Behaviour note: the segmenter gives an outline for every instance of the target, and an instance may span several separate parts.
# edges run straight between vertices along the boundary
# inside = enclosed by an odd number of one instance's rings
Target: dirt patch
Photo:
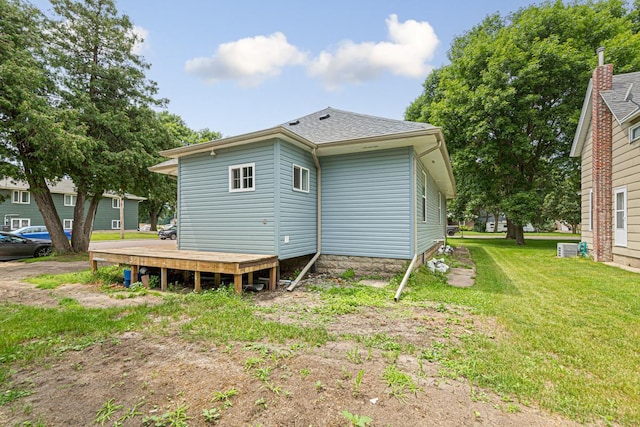
[[[330,317],[313,312],[320,304],[318,295],[303,286],[294,292],[279,291],[255,294],[257,309],[265,319],[312,325],[322,324],[337,338],[323,346],[305,347],[259,343],[218,346],[209,343],[184,341],[177,323],[170,323],[158,333],[153,325],[158,319],[150,319],[150,327],[142,332],[127,332],[79,351],[64,352],[36,366],[16,367],[8,388],[28,390],[32,393],[0,408],[0,425],[15,425],[40,420],[46,426],[94,426],[97,412],[111,401],[117,408],[106,425],[136,426],[142,425],[143,417],[178,416],[181,411],[186,411],[189,426],[210,426],[203,413],[218,415],[217,426],[349,426],[343,412],[371,417],[373,426],[520,426],[577,426],[570,421],[515,402],[506,402],[494,394],[442,376],[436,353],[440,347],[462,336],[489,327],[458,307],[383,307]],[[1,302],[54,306],[63,291],[88,307],[99,292],[92,286],[74,285],[58,289],[60,294],[39,290],[18,280],[25,273],[64,271],[87,266],[55,263],[38,263],[15,266],[1,265],[0,271],[11,271],[12,281],[2,280]],[[383,378],[392,365],[411,379],[415,389],[392,386]],[[412,346],[434,350],[432,361],[395,350],[399,346]],[[123,301],[106,297],[97,306],[118,305]],[[363,343],[368,339],[381,341],[368,350]]]

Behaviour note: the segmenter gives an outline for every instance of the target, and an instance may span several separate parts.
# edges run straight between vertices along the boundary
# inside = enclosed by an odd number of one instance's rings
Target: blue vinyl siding
[[[443,195],[441,209],[439,213],[438,204],[439,191],[435,181],[424,167],[420,161],[416,161],[417,166],[415,175],[416,183],[416,222],[418,238],[418,253],[424,252],[430,248],[435,244],[437,239],[443,239],[445,235],[446,225],[446,200]],[[423,181],[423,172],[426,172],[427,182],[427,221],[423,223],[422,207]]]
[[[179,190],[178,245],[179,249],[243,253],[277,254],[275,203],[275,181],[274,160],[276,148],[276,141],[266,141],[248,146],[216,150],[215,157],[207,153],[181,158],[179,164]],[[255,191],[239,192],[229,192],[229,166],[255,162]]]
[[[322,250],[324,254],[410,259],[413,253],[412,227],[413,189],[412,169],[413,155],[411,147],[336,156],[323,157],[320,159],[322,170]]]
[[[275,197],[279,205],[279,258],[284,259],[315,253],[317,249],[317,172],[312,156],[309,152],[285,142],[280,142],[279,147],[279,197]],[[304,192],[293,190],[293,164],[309,169],[309,192]],[[289,236],[289,243],[284,243],[285,236]]]

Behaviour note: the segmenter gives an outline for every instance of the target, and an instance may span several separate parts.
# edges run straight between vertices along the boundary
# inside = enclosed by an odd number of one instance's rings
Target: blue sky
[[[206,1],[202,0],[121,0],[116,3],[119,11],[128,15],[145,40],[139,51],[152,66],[147,76],[158,83],[161,97],[169,98],[168,110],[181,116],[189,127],[198,130],[206,127],[230,136],[267,128],[328,107],[402,120],[406,107],[421,93],[422,84],[431,69],[447,64],[446,54],[454,37],[468,31],[488,14],[499,12],[503,15],[537,2],[532,0],[460,0],[440,1],[418,0],[325,0],[314,2],[271,0]],[[51,7],[46,0],[32,0],[33,4],[46,11]]]

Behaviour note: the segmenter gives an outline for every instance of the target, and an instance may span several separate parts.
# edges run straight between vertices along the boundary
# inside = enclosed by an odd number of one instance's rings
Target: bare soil
[[[103,425],[142,426],[144,417],[177,415],[181,408],[186,410],[188,426],[350,426],[342,411],[370,417],[372,426],[564,426],[578,425],[571,421],[470,386],[467,382],[448,379],[441,375],[442,366],[435,362],[425,362],[421,367],[416,357],[402,355],[394,361],[401,372],[410,373],[419,388],[415,393],[405,390],[394,393],[382,375],[395,358],[393,351],[369,350],[344,337],[315,348],[294,348],[264,343],[218,346],[201,342],[188,342],[181,338],[178,323],[169,323],[160,333],[149,330],[125,333],[79,351],[67,351],[30,366],[16,366],[10,381],[0,392],[10,389],[31,390],[31,394],[0,407],[0,425],[92,426],[100,409],[112,399],[113,405],[121,405]],[[421,345],[441,339],[445,330],[451,339],[478,331],[490,331],[497,326],[456,308],[447,313],[433,308],[388,307],[335,317],[324,326],[337,337],[346,334],[370,335],[385,334],[405,343]],[[20,280],[29,275],[66,272],[88,268],[88,262],[70,263],[44,262],[29,264],[12,262],[0,264],[0,302],[56,307],[60,298],[73,298],[86,307],[100,308],[136,304],[153,304],[161,302],[161,297],[115,299],[94,286],[71,284],[52,290],[40,290]],[[304,322],[281,307],[318,305],[317,294],[302,287],[290,293],[281,290],[257,293],[254,298],[266,318],[283,322]],[[207,422],[201,411],[219,409],[219,419]],[[246,367],[250,361],[262,358],[261,370]],[[231,390],[238,391],[226,401],[215,397]],[[361,386],[357,390],[356,379],[359,371],[363,371]],[[268,379],[263,381],[257,377],[268,370]],[[451,325],[451,314],[454,310],[458,321]],[[157,325],[163,319],[149,319]]]

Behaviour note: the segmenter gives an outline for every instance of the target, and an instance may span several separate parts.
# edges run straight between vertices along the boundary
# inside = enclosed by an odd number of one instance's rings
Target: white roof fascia
[[[570,157],[577,157],[581,156],[585,141],[587,131],[591,122],[592,94],[593,87],[592,84],[592,80],[590,80],[588,86],[582,108],[580,117],[570,153]]]

